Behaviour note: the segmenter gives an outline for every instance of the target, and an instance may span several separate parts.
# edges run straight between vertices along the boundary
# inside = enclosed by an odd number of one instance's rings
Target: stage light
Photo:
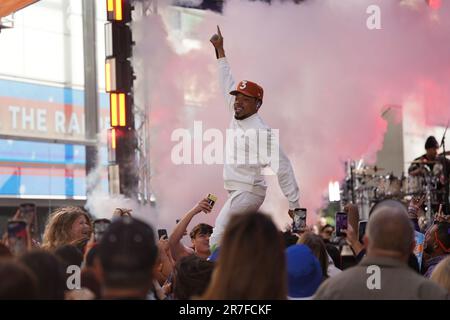
[[[128,60],[124,60],[120,61],[114,57],[106,58],[105,65],[105,78],[106,92],[110,93],[113,92],[130,92],[132,87],[134,77],[132,68],[130,63]]]
[[[121,22],[126,23],[131,21],[131,5],[129,0],[107,0],[107,20],[110,21]]]
[[[131,103],[130,99],[128,95],[124,93],[110,93],[110,111],[111,127],[131,127],[132,125],[130,117],[131,112]]]

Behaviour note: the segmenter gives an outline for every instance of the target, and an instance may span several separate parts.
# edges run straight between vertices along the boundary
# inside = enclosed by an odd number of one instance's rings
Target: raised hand
[[[216,53],[216,57],[217,59],[226,57],[225,56],[225,53],[223,45],[223,39],[224,39],[221,33],[219,26],[217,26],[217,34],[215,34],[211,37],[210,41],[213,45],[215,49]]]
[[[425,201],[426,198],[425,195],[423,195],[419,197],[413,197],[410,202],[408,208],[408,214],[411,220],[412,219],[417,219],[419,211]]]
[[[208,213],[212,210],[212,206],[209,204],[208,199],[204,198],[206,199],[201,200],[191,211],[192,212],[195,214],[196,214],[202,211],[206,213]]]
[[[217,50],[222,49],[223,49],[223,37],[220,30],[219,26],[217,26],[217,34],[215,34],[211,37],[210,41]]]

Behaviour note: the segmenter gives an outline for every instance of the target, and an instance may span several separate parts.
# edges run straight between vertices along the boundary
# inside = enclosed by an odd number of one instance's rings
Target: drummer
[[[434,166],[437,162],[439,145],[435,137],[430,135],[425,142],[425,147],[426,153],[423,155],[415,159],[414,160],[408,169],[409,175],[414,176],[421,176],[427,174],[427,172],[433,172]]]
[[[414,160],[408,169],[409,176],[424,176],[428,174],[439,178],[438,186],[438,202],[445,204],[444,198],[446,198],[444,194],[445,192],[444,187],[446,180],[448,184],[448,180],[450,171],[450,161],[443,155],[438,155],[439,144],[434,136],[429,136],[425,143],[425,147],[426,153],[423,155],[415,159]],[[444,174],[444,162],[446,160],[447,174]]]

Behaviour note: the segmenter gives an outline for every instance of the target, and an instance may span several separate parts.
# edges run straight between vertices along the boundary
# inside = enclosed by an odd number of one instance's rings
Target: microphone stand
[[[449,122],[448,122],[441,141],[441,145],[443,149],[443,161],[444,181],[444,212],[445,216],[450,214],[449,207],[449,195],[450,191],[448,177],[449,176],[448,171],[446,154],[445,143],[445,138],[447,130],[449,126]]]

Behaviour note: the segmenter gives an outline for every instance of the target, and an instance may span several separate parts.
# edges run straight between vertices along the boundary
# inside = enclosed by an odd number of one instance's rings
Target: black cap
[[[425,144],[425,149],[438,148],[439,148],[439,145],[435,137],[433,136],[429,136],[426,141]]]
[[[108,274],[108,278],[119,278],[123,279],[135,275],[144,274],[148,274],[149,270],[154,266],[158,251],[154,232],[151,226],[139,220],[126,216],[112,222],[104,234],[98,246],[98,253],[104,272]]]

